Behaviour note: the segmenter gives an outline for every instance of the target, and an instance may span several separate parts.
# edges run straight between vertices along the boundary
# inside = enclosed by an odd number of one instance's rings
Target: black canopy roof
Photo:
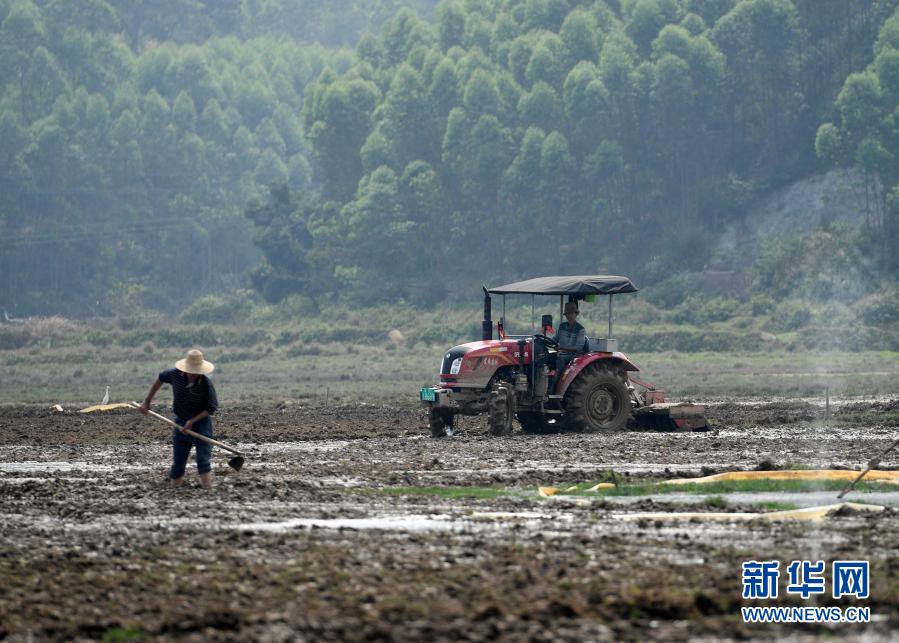
[[[488,289],[488,292],[496,294],[572,295],[587,295],[598,294],[607,295],[637,292],[638,290],[629,278],[621,276],[601,275],[591,276],[553,276],[536,278]]]

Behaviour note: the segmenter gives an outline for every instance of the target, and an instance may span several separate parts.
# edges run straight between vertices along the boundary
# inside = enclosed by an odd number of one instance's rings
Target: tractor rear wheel
[[[445,437],[451,435],[453,423],[453,417],[452,413],[442,409],[430,408],[428,413],[429,425],[432,437],[437,438]]]
[[[545,417],[542,413],[535,411],[518,411],[516,416],[524,432],[531,434],[541,434],[548,433],[552,430]]]
[[[488,429],[491,434],[498,436],[510,435],[512,431],[512,421],[514,416],[515,398],[511,385],[505,382],[500,382],[494,386],[489,394],[487,403],[488,417]]]
[[[595,364],[586,368],[571,384],[565,397],[566,422],[572,430],[584,432],[613,432],[624,428],[631,415],[630,397],[623,377],[616,372]]]

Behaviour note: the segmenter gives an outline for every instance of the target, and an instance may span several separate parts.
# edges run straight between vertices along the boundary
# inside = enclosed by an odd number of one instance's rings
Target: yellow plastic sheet
[[[607,489],[614,488],[617,486],[613,483],[607,482],[601,482],[588,489],[587,491],[594,492],[603,489]]]
[[[693,484],[701,484],[726,481],[766,480],[843,480],[850,481],[855,479],[861,471],[841,470],[781,470],[779,471],[749,471],[727,472],[699,478],[682,478],[663,481],[662,484],[676,485]],[[863,480],[899,484],[899,471],[870,470]]]
[[[773,521],[782,520],[817,521],[823,520],[837,511],[843,509],[855,512],[870,512],[875,513],[884,511],[884,506],[845,502],[828,505],[790,510],[763,513],[749,512],[651,512],[619,514],[616,518],[629,521],[640,520],[675,521],[697,519],[697,520],[730,522],[747,521],[760,519]]]
[[[113,403],[115,404],[97,405],[88,407],[80,410],[79,413],[88,413],[100,411],[105,411],[122,408],[133,408],[130,403]]]
[[[558,493],[559,489],[555,487],[544,487],[540,486],[542,487],[538,487],[538,494],[542,497],[549,497],[554,495]]]

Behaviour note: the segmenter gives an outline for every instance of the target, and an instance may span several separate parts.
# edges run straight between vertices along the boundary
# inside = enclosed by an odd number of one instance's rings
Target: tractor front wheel
[[[597,365],[592,365],[579,374],[566,393],[565,406],[568,426],[576,431],[589,432],[613,432],[624,428],[630,416],[630,397],[624,379],[617,373]]]
[[[453,414],[443,409],[430,408],[428,413],[429,425],[432,437],[437,438],[445,437],[452,434],[453,422]]]
[[[493,387],[489,394],[488,401],[488,430],[492,435],[501,436],[511,435],[512,430],[512,424],[515,408],[515,397],[511,385],[505,382],[500,382]]]

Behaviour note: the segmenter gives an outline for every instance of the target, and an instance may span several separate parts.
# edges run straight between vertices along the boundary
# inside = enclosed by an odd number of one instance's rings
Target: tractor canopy
[[[586,276],[550,276],[536,278],[487,289],[488,293],[505,295],[510,294],[554,295],[567,295],[581,298],[588,295],[609,295],[638,292],[637,288],[628,277],[608,275]]]

